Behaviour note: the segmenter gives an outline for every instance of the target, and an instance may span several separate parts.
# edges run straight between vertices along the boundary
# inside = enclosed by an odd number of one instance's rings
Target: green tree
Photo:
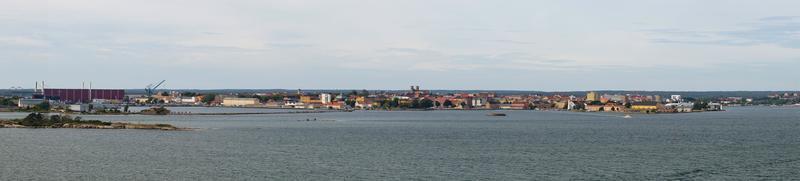
[[[201,101],[202,102],[206,104],[210,104],[211,102],[215,100],[217,95],[215,94],[209,94],[205,95]]]
[[[50,110],[51,106],[49,102],[50,101],[43,101],[42,103],[35,105],[34,109],[39,110],[46,111]]]
[[[704,102],[695,102],[693,106],[693,110],[704,110],[708,107],[708,103]]]
[[[188,97],[193,97],[198,95],[197,93],[193,92],[183,92],[182,91],[181,96]]]
[[[433,101],[429,99],[422,99],[420,102],[420,108],[424,108],[426,109],[431,108],[435,106]]]
[[[15,106],[17,105],[15,100],[14,98],[10,98],[0,97],[0,106]]]
[[[444,107],[450,108],[454,106],[452,102],[453,101],[447,100],[445,100],[445,102],[443,104]]]
[[[390,103],[389,101],[389,107],[391,108],[395,108],[400,106],[399,100],[398,98],[394,98]]]
[[[413,99],[415,100],[412,100],[410,106],[408,107],[413,108],[422,108],[420,102],[421,101],[417,99]]]
[[[353,96],[355,95],[356,97],[359,93],[357,92],[359,91],[353,90],[351,92],[347,94],[348,97]]]

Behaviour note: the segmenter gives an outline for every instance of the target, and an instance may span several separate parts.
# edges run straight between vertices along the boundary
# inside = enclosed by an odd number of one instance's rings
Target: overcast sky
[[[518,0],[334,0],[190,0],[180,1],[158,0],[0,0],[0,61],[3,77],[0,81],[0,89],[19,86],[31,88],[36,80],[46,80],[50,87],[76,88],[84,81],[93,81],[96,88],[138,88],[166,78],[166,88],[274,88],[405,89],[411,84],[433,89],[575,90],[800,90],[800,0],[666,0],[660,1]]]

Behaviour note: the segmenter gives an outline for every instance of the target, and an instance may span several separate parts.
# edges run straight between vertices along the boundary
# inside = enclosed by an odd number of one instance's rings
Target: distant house
[[[665,112],[692,112],[694,107],[694,103],[687,103],[683,102],[685,103],[670,103],[663,106],[667,109],[669,110]]]
[[[588,112],[600,112],[604,111],[604,107],[606,106],[602,105],[598,105],[589,104],[585,105],[585,110]]]
[[[195,104],[199,102],[200,102],[198,98],[196,97],[183,97],[180,99],[181,103],[186,104]]]
[[[721,111],[722,109],[722,105],[719,103],[709,103],[707,109],[709,111]]]
[[[608,112],[623,112],[625,111],[625,107],[622,105],[614,103],[608,103],[603,106],[603,111]]]
[[[631,104],[631,111],[642,112],[654,112],[658,111],[659,107],[659,103],[655,102],[637,102]]]
[[[323,104],[323,102],[320,98],[320,96],[312,96],[302,95],[304,96],[300,96],[300,102],[306,104]]]
[[[572,102],[570,101],[557,101],[552,105],[554,105],[553,109],[568,109],[569,105]]]
[[[150,99],[151,98],[143,97],[137,97],[139,98],[135,98],[133,99],[135,103],[143,104],[148,103],[148,102]]]
[[[331,102],[323,105],[324,108],[333,109],[343,109],[347,107],[344,103],[345,102]]]

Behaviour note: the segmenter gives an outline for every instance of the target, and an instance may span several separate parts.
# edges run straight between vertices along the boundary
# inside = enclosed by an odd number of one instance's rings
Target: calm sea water
[[[84,116],[88,119],[150,123],[168,123],[184,127],[199,128],[194,131],[39,129],[0,129],[0,180],[569,180],[574,179],[617,180],[712,179],[719,180],[800,179],[800,108],[746,108],[730,108],[727,112],[663,115],[636,115],[631,119],[622,119],[623,115],[561,112],[508,111],[508,117],[488,117],[486,111],[400,112],[371,112],[265,115],[220,116]],[[0,118],[21,117],[25,114],[3,113]],[[330,121],[306,122],[314,119]]]

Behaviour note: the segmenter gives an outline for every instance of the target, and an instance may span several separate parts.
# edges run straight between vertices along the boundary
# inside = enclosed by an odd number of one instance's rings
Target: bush
[[[103,125],[111,125],[111,123],[94,120],[82,121],[80,117],[73,118],[69,116],[53,115],[47,117],[41,113],[31,113],[23,119],[17,121],[17,124],[30,127],[60,127],[64,124],[80,124]]]

